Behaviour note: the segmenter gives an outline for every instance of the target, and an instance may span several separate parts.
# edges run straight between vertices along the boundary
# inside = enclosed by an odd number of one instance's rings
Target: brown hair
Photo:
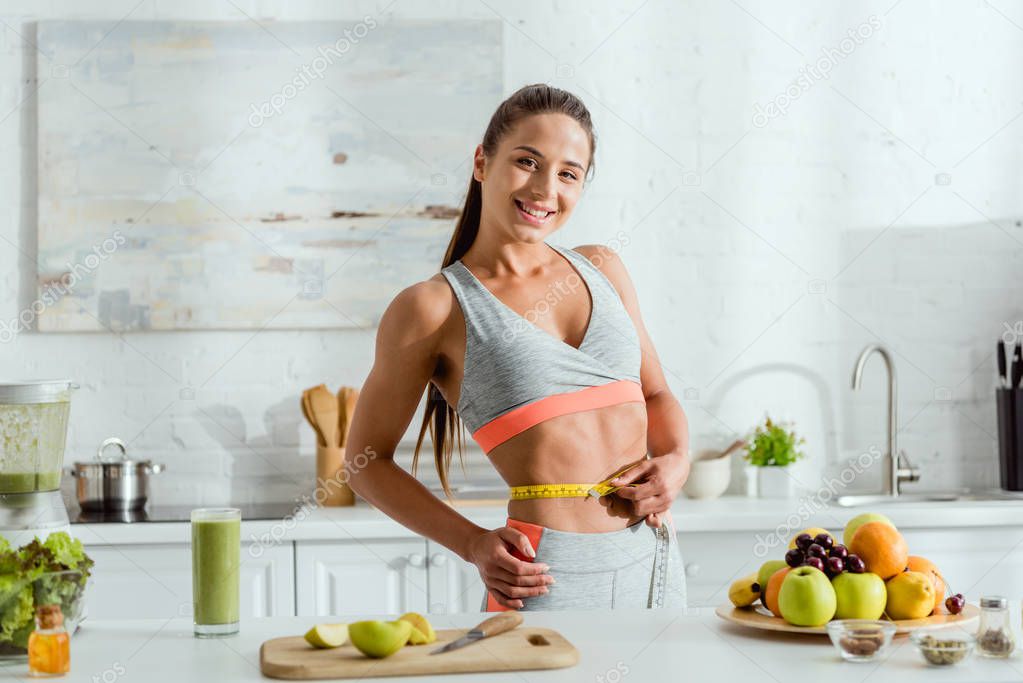
[[[590,162],[585,175],[590,176],[594,168],[593,159],[596,147],[596,140],[589,112],[581,100],[569,92],[544,84],[534,84],[521,87],[501,103],[492,116],[481,141],[484,154],[491,158],[496,152],[500,141],[521,120],[532,115],[555,113],[567,115],[574,119],[586,131],[590,145]],[[450,498],[451,494],[447,475],[452,457],[453,444],[448,434],[457,434],[459,456],[462,461],[463,447],[461,423],[454,408],[447,403],[432,381],[427,387],[427,401],[422,424],[412,460],[412,474],[415,475],[424,434],[428,427],[433,441],[435,465],[446,495]],[[479,231],[482,206],[482,188],[480,182],[471,176],[463,208],[446,251],[441,268],[446,267],[463,256],[472,245]]]

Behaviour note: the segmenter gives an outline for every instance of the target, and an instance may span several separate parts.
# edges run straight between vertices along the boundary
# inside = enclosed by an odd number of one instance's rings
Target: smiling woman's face
[[[487,224],[506,233],[509,239],[533,243],[542,241],[566,222],[582,192],[586,170],[590,163],[590,143],[585,130],[572,118],[563,114],[539,114],[522,119],[504,136],[492,158],[484,157],[481,146],[477,148],[474,166],[474,177],[482,183],[482,210],[481,225]]]

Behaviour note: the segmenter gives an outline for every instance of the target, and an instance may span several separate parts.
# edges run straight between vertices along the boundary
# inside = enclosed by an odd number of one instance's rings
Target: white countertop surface
[[[816,526],[838,530],[853,516],[866,511],[886,513],[900,528],[910,529],[1023,526],[1023,500],[964,500],[952,502],[900,502],[861,507],[824,506],[809,499],[774,500],[739,497],[724,497],[713,500],[692,500],[683,496],[676,500],[671,512],[679,533],[695,532],[746,531],[764,534],[779,527],[794,529]],[[412,532],[369,505],[360,500],[356,506],[341,508],[300,508],[293,516],[276,520],[243,520],[241,533],[242,542],[333,540],[364,538],[409,538]],[[133,523],[73,524],[72,533],[88,545],[159,543],[190,543],[190,534],[188,522],[157,523]],[[507,516],[504,506],[495,504],[455,506],[458,511],[483,527],[494,528],[503,525]]]
[[[938,668],[927,666],[906,637],[897,638],[881,663],[850,663],[842,661],[826,636],[797,636],[746,630],[718,619],[710,610],[615,611],[597,619],[592,612],[524,612],[526,625],[555,628],[580,650],[580,663],[567,669],[414,678],[425,683],[438,680],[511,681],[648,682],[674,680],[696,683],[703,681],[886,681],[1017,681],[1023,678],[1023,656],[1018,651],[1009,660],[991,660],[975,656],[955,666]],[[264,681],[258,666],[259,645],[266,639],[303,633],[316,620],[302,617],[278,617],[245,621],[236,637],[207,640],[194,639],[189,620],[86,621],[72,640],[72,673],[60,680],[81,681],[153,682],[208,681]],[[468,628],[479,622],[480,614],[433,615],[431,619],[437,628]],[[9,677],[27,677],[26,665],[12,665],[2,668]],[[1012,602],[1013,614],[1019,614],[1019,602]]]

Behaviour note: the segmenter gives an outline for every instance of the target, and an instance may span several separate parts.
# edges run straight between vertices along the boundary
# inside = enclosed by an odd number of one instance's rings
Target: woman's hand
[[[609,482],[615,486],[622,486],[611,495],[631,503],[632,513],[637,516],[644,515],[649,526],[661,527],[663,513],[668,511],[689,474],[690,462],[687,454],[679,452],[671,452],[645,460]]]
[[[534,558],[535,554],[527,536],[515,528],[504,526],[477,536],[471,541],[468,553],[469,559],[477,568],[484,583],[499,604],[516,610],[523,606],[522,599],[548,593],[547,585],[554,583],[554,578],[546,573],[548,569],[547,564],[527,562],[512,556],[512,548],[526,557]]]

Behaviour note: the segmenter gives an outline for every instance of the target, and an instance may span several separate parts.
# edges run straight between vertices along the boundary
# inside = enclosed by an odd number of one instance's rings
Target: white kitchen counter
[[[764,535],[776,529],[787,534],[812,525],[839,531],[850,518],[865,511],[886,513],[900,528],[911,529],[1023,526],[1023,501],[977,501],[892,503],[866,507],[843,508],[836,506],[822,507],[805,500],[777,500],[725,497],[709,501],[691,500],[683,496],[676,500],[671,512],[679,532],[747,531]],[[360,502],[354,507],[303,509],[292,517],[279,520],[245,520],[242,524],[242,542],[279,542],[376,538],[407,538],[414,534],[370,505]],[[186,543],[190,541],[189,523],[185,522],[163,523],[134,523],[74,524],[71,531],[88,545]],[[461,513],[487,529],[501,526],[507,517],[503,505],[470,504],[456,507]]]
[[[842,661],[826,636],[794,636],[751,631],[723,622],[709,611],[616,611],[596,619],[593,612],[524,613],[526,625],[555,628],[580,650],[580,663],[568,669],[414,678],[425,683],[438,680],[599,682],[684,680],[688,683],[730,680],[755,681],[848,680],[949,681],[1006,681],[1023,679],[1023,657],[1018,652],[1009,660],[988,660],[975,655],[956,666],[937,668],[926,665],[906,637],[898,637],[882,663],[850,663]],[[317,620],[311,618],[277,617],[246,621],[237,636],[213,640],[194,639],[189,620],[87,621],[72,641],[72,673],[61,681],[142,681],[146,683],[190,681],[265,681],[258,668],[259,644],[269,638],[301,634]],[[469,628],[480,621],[480,614],[432,615],[437,628]],[[25,677],[27,666],[3,667],[8,676]],[[1019,603],[1013,602],[1013,613],[1019,615]]]

